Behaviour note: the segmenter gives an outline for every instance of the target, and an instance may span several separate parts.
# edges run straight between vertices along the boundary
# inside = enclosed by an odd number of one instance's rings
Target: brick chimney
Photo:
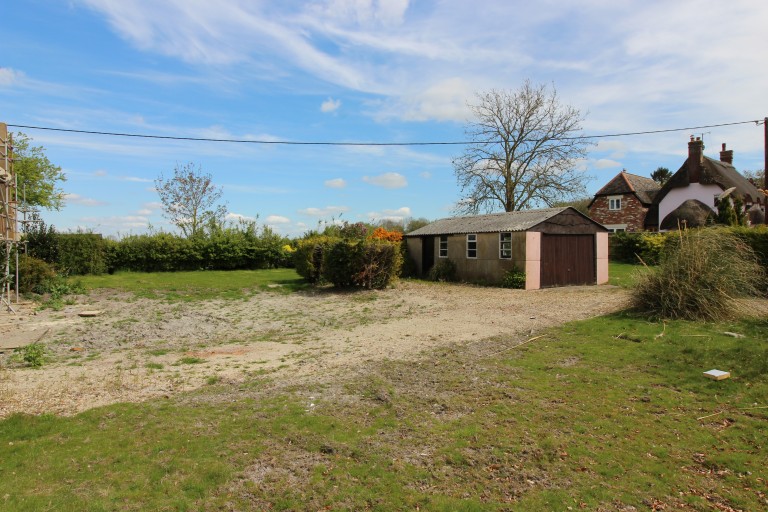
[[[687,162],[689,182],[692,183],[699,183],[700,179],[700,173],[701,163],[703,159],[703,154],[704,144],[700,137],[694,138],[693,134],[689,143],[688,144],[689,154]]]
[[[720,153],[720,161],[728,164],[732,164],[733,162],[733,150],[726,150],[726,143],[722,143],[722,149]]]

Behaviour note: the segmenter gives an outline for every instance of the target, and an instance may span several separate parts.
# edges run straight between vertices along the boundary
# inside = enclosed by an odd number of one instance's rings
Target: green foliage
[[[128,236],[110,246],[110,269],[115,270],[124,270],[142,272],[204,270],[227,270],[287,267],[292,265],[291,255],[282,248],[289,242],[266,227],[258,229],[255,223],[242,223],[238,225],[214,229],[210,233],[188,238],[168,233],[160,233]]]
[[[669,243],[665,246],[659,266],[639,278],[635,292],[632,296],[635,308],[655,318],[664,318],[702,320],[718,320],[749,312],[737,298],[762,295],[766,281],[765,273],[752,249],[746,244],[727,230],[710,228],[692,230],[682,230],[669,237]]]
[[[736,213],[734,207],[728,197],[719,201],[717,206],[718,210],[717,219],[717,223],[729,226],[739,225]]]
[[[59,210],[63,205],[63,191],[58,187],[59,183],[65,181],[66,177],[61,168],[51,163],[45,154],[45,149],[40,146],[31,146],[32,139],[23,133],[17,132],[14,136],[13,141],[15,162],[14,168],[18,181],[19,193],[23,194],[28,204],[45,208]]]
[[[609,240],[609,254],[611,261],[630,263],[634,264],[642,262],[649,265],[655,265],[659,262],[661,254],[667,242],[669,234],[665,233],[643,232],[618,232],[610,235]]]
[[[19,257],[18,269],[19,277],[19,291],[22,293],[43,293],[48,282],[52,280],[56,275],[52,266],[40,259],[29,256],[22,253]],[[15,274],[15,270],[12,274]]]
[[[55,263],[59,270],[69,275],[82,275],[91,274],[98,275],[106,272],[108,268],[108,256],[107,243],[100,234],[88,233],[57,234],[59,259]]]
[[[515,267],[511,270],[507,271],[503,277],[501,282],[501,286],[505,288],[518,289],[525,289],[526,281],[526,272]]]
[[[453,282],[457,281],[457,268],[455,262],[449,259],[441,259],[428,271],[428,279],[432,281],[447,282]]]
[[[759,225],[754,227],[736,226],[729,228],[728,232],[735,236],[750,247],[756,254],[764,268],[768,268],[768,226],[764,225]]]
[[[20,355],[22,361],[27,365],[34,368],[39,368],[44,364],[46,353],[46,347],[41,343],[34,343],[18,348],[14,350]]]
[[[340,240],[340,238],[326,235],[314,235],[298,241],[296,245],[296,250],[293,254],[293,260],[297,273],[309,282],[314,284],[322,282],[324,272],[323,265],[325,252],[334,244]]]
[[[661,185],[663,185],[671,178],[672,174],[668,168],[663,167],[659,167],[651,173],[651,179],[652,179]]]
[[[54,265],[59,259],[59,243],[58,234],[53,225],[47,226],[37,213],[31,217],[32,222],[26,225],[24,236],[24,240],[26,243],[26,252],[31,256],[47,262]]]
[[[323,278],[337,287],[361,287],[367,289],[381,289],[385,288],[394,282],[400,274],[403,260],[399,243],[374,240],[355,240],[348,239],[337,241],[330,246],[323,256]]]

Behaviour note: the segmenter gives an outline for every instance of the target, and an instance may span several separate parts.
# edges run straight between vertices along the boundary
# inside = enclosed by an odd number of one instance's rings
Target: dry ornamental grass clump
[[[703,320],[715,321],[749,314],[748,306],[742,299],[765,294],[766,274],[753,250],[739,239],[723,229],[706,228],[695,230],[681,230],[664,250],[658,267],[639,278],[632,300],[637,309],[656,318]]]

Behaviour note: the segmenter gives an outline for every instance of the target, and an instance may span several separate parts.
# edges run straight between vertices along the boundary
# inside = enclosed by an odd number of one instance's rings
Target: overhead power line
[[[315,141],[262,140],[171,136],[144,134],[71,129],[26,125],[7,124],[8,127],[37,130],[120,137],[205,142],[238,143],[267,145],[344,146],[428,146],[451,145],[473,145],[476,141],[443,141],[421,142],[349,142]],[[562,137],[558,140],[593,139],[643,135],[696,130],[753,123],[758,124],[763,120],[749,120],[736,122],[678,128],[619,133]]]

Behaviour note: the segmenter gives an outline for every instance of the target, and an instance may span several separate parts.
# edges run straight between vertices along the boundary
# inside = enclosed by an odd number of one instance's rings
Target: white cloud
[[[101,177],[109,175],[107,174],[109,173],[105,170],[97,170],[93,172],[93,175],[96,176]]]
[[[0,67],[0,86],[9,87],[16,84],[19,80],[23,78],[23,73],[15,70],[11,68]]]
[[[422,178],[426,180],[427,179],[431,179],[432,175],[431,173],[427,171],[423,171],[418,175]]]
[[[254,222],[257,220],[256,217],[248,216],[232,212],[228,212],[225,216],[225,221],[232,221],[237,222],[241,221]]]
[[[340,178],[336,178],[334,179],[326,180],[324,183],[325,186],[329,188],[340,189],[347,187],[347,183],[344,179]]]
[[[132,182],[143,183],[150,183],[154,182],[154,180],[146,178],[135,177],[127,176],[126,176],[118,178],[122,181]]]
[[[312,207],[299,210],[298,213],[311,216],[319,217],[336,216],[349,211],[349,207],[345,206],[329,206],[324,208],[318,208]]]
[[[389,189],[403,188],[408,185],[406,178],[401,174],[392,172],[388,172],[377,176],[365,176],[361,179],[367,183],[377,186]]]
[[[270,215],[266,217],[265,222],[270,225],[275,224],[288,224],[291,222],[289,218],[283,216],[277,215]]]
[[[437,83],[420,92],[406,97],[402,100],[402,116],[405,120],[418,121],[436,120],[443,121],[464,121],[471,115],[466,103],[473,97],[474,86],[461,77],[454,77]]]
[[[142,216],[148,216],[153,214],[154,212],[153,210],[147,209],[141,209],[136,212],[136,214]]]
[[[77,204],[90,207],[103,206],[107,205],[109,203],[99,200],[85,197],[72,193],[64,194],[64,200],[68,203],[73,204]]]
[[[334,112],[340,108],[341,104],[341,100],[335,100],[329,97],[326,101],[322,102],[321,107],[321,112],[325,113],[329,113]]]
[[[161,210],[165,207],[164,206],[161,202],[148,202],[143,204],[143,207],[147,209],[156,210]]]
[[[412,213],[410,207],[400,207],[402,208],[391,210],[393,209],[386,209],[379,212],[368,212],[367,217],[372,221],[388,220],[392,221],[399,222],[411,217]]]
[[[613,160],[607,159],[598,159],[593,163],[593,167],[597,169],[603,169],[621,167],[621,163]]]

